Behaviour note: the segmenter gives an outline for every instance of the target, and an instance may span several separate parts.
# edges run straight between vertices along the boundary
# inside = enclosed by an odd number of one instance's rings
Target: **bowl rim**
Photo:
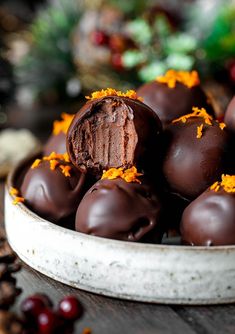
[[[48,228],[56,230],[58,232],[65,232],[73,236],[78,236],[91,241],[95,241],[98,243],[104,243],[104,242],[108,245],[114,245],[124,247],[126,248],[133,247],[137,250],[141,250],[143,248],[164,250],[168,249],[170,250],[187,251],[191,252],[200,251],[214,252],[215,251],[226,251],[235,250],[235,245],[206,246],[192,246],[168,244],[155,244],[136,242],[131,242],[100,237],[86,234],[65,228],[55,224],[41,217],[29,209],[26,205],[22,203],[17,204],[18,209],[23,211],[26,215],[30,216],[35,220],[42,222],[47,225]],[[21,160],[9,173],[6,180],[5,185],[5,192],[7,192],[13,202],[14,198],[9,192],[11,188],[15,186],[14,181],[20,169],[30,161],[38,157],[41,152],[42,151],[38,151],[33,154]]]

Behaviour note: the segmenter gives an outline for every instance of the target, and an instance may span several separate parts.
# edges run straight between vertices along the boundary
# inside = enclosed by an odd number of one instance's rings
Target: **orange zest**
[[[17,196],[19,194],[19,190],[15,189],[17,188],[11,187],[9,191],[9,194],[13,196]]]
[[[177,82],[182,84],[188,87],[189,88],[191,88],[200,84],[200,81],[198,73],[196,70],[190,72],[188,71],[178,71],[171,69],[170,69],[162,76],[158,76],[155,81],[165,84],[167,84],[169,88],[175,88]]]
[[[135,166],[125,170],[122,168],[110,168],[109,170],[105,171],[103,171],[103,175],[102,175],[101,179],[107,179],[112,180],[117,178],[121,178],[127,182],[130,183],[141,183],[141,182],[138,178],[138,177],[143,175],[142,173],[138,173],[138,172]]]
[[[213,117],[207,113],[205,109],[203,108],[194,107],[192,108],[193,112],[182,116],[172,121],[172,123],[180,122],[186,123],[188,119],[193,118],[200,117],[198,118],[203,118],[205,123],[209,125],[213,125],[212,124]]]
[[[61,119],[63,120],[57,120],[53,122],[53,135],[57,135],[62,132],[62,133],[66,134],[71,123],[74,117],[75,116],[70,114],[64,113],[62,113],[61,115]]]
[[[60,162],[54,159],[53,159],[49,161],[50,163],[50,168],[51,170],[55,170],[56,167],[59,163]]]
[[[197,127],[197,137],[199,140],[202,136],[203,124],[201,124],[201,125]]]
[[[34,169],[38,167],[41,162],[41,159],[36,159],[31,166],[31,169]]]
[[[114,89],[112,88],[106,88],[108,89],[103,89],[99,91],[96,91],[91,94],[91,96],[86,96],[86,99],[91,100],[102,98],[108,96],[112,96],[127,97],[131,99],[140,100],[138,101],[143,101],[143,98],[139,97],[136,92],[137,91],[131,90],[127,90],[125,93]]]
[[[209,125],[207,126],[212,126],[213,117],[207,113],[205,109],[203,108],[194,107],[192,108],[193,112],[182,116],[172,121],[172,123],[183,122],[181,123],[186,123],[188,119],[195,118],[202,118],[205,124]],[[203,134],[202,129],[203,131],[203,122],[201,125],[197,127],[197,134],[196,138],[200,139],[201,138]],[[218,123],[218,124],[221,130],[222,130],[226,127],[225,123],[220,123],[217,121],[215,122]]]
[[[12,203],[13,205],[17,205],[19,203],[24,203],[25,199],[22,197],[17,197],[19,196],[15,197],[14,201]]]
[[[55,153],[57,152],[52,152],[49,156],[45,156],[41,159],[36,159],[33,164],[32,163],[31,169],[37,168],[43,161],[48,161],[50,166],[50,168],[53,172],[59,165],[59,167],[62,173],[63,174],[67,177],[68,177],[72,176],[70,174],[71,166],[66,165],[62,165],[61,162],[69,163],[70,161],[68,153],[60,154]]]
[[[115,179],[119,177],[121,178],[123,175],[123,168],[110,168],[109,170],[105,171],[103,171],[103,175],[102,175],[101,179],[111,179],[109,180]]]
[[[226,126],[226,124],[222,122],[218,124],[220,125],[219,126],[222,131]]]
[[[13,187],[11,187],[9,191],[9,194],[14,197],[14,199],[12,203],[13,205],[17,205],[18,203],[22,203],[26,200],[22,197],[17,195],[19,195],[19,190]]]
[[[210,189],[215,191],[216,192],[222,187],[226,192],[231,193],[235,193],[235,175],[228,175],[222,174],[221,181],[222,182],[215,182],[210,188]]]
[[[62,171],[62,174],[66,175],[64,176],[66,177],[70,177],[71,176],[70,172],[71,168],[71,166],[60,165],[59,167]]]

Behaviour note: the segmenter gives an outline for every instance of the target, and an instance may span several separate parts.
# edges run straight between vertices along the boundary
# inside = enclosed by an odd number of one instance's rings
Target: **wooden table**
[[[235,305],[199,307],[175,306],[165,306],[134,302],[130,302],[104,297],[74,289],[50,279],[43,275],[31,269],[27,265],[23,264],[23,268],[17,275],[18,286],[22,288],[23,292],[14,307],[15,311],[19,312],[19,302],[26,296],[38,292],[46,293],[51,297],[55,304],[64,296],[70,294],[76,295],[80,300],[84,306],[85,312],[83,319],[77,323],[75,334],[81,333],[86,326],[92,329],[92,334],[177,334],[192,334],[196,333],[205,334],[235,334]],[[2,227],[4,220],[3,195],[4,183],[0,181],[0,222]]]

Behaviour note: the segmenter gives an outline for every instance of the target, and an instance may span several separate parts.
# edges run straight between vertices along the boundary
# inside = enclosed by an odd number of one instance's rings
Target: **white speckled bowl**
[[[218,304],[235,302],[235,246],[203,247],[172,246],[166,245],[155,245],[118,241],[86,235],[57,226],[52,223],[41,218],[33,213],[22,204],[12,205],[13,198],[9,194],[9,188],[14,182],[19,172],[24,166],[20,164],[10,175],[6,186],[5,199],[5,222],[8,238],[12,247],[22,260],[35,269],[50,277],[74,287],[104,295],[132,300],[168,304]]]

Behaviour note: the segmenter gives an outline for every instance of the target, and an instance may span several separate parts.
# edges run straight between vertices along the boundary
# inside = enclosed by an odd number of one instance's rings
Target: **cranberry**
[[[38,314],[38,325],[39,333],[42,334],[51,334],[55,332],[56,328],[58,328],[59,324],[59,319],[58,317],[51,309],[47,308],[46,310],[45,308],[42,312]]]
[[[58,311],[59,313],[64,319],[74,321],[82,316],[82,307],[80,303],[76,297],[72,296],[67,296],[60,301],[59,305],[59,309]]]
[[[91,37],[93,44],[97,45],[102,46],[108,45],[109,41],[109,37],[105,32],[98,30],[95,31],[94,30],[91,36]]]
[[[37,315],[45,308],[45,304],[41,297],[38,296],[38,295],[34,295],[25,299],[21,304],[21,310],[24,315],[28,318],[36,318]]]

